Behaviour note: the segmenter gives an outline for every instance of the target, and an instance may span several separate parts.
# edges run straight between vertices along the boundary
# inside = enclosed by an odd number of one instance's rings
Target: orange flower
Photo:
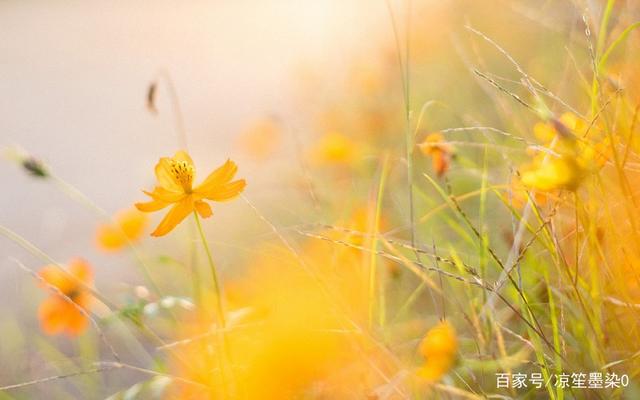
[[[151,235],[156,237],[165,235],[173,229],[192,212],[197,212],[201,217],[206,218],[212,215],[211,207],[203,200],[218,201],[223,201],[232,199],[241,193],[246,184],[244,179],[231,181],[238,170],[235,163],[228,160],[220,167],[214,171],[198,186],[193,189],[193,182],[195,175],[195,168],[190,156],[184,151],[178,151],[173,158],[164,157],[160,159],[155,168],[155,173],[158,183],[152,192],[143,191],[153,199],[148,202],[135,204],[138,210],[145,212],[152,212],[161,210],[173,204],[171,209]]]
[[[422,143],[418,144],[418,146],[424,155],[432,157],[432,162],[433,168],[439,178],[446,173],[449,169],[453,151],[452,147],[444,141],[444,136],[439,131],[428,135]]]
[[[87,327],[88,319],[79,309],[87,309],[91,301],[92,297],[84,288],[81,283],[89,286],[92,282],[92,273],[91,268],[87,262],[81,259],[73,259],[69,265],[69,270],[67,274],[55,265],[49,265],[42,268],[39,275],[47,285],[57,288],[65,297],[61,296],[60,293],[54,292],[40,304],[38,315],[42,328],[46,334],[52,335],[60,333],[64,333],[70,336],[76,336],[82,333]]]
[[[127,243],[135,241],[141,237],[147,224],[148,219],[146,215],[135,209],[127,209],[116,212],[112,223],[106,223],[99,226],[96,233],[96,240],[99,248],[106,251],[114,251],[119,250],[124,247]]]
[[[425,363],[418,373],[419,376],[430,382],[437,381],[452,368],[455,362],[458,348],[458,343],[455,330],[451,324],[447,321],[443,321],[428,331],[421,343],[419,349],[420,353],[425,359]]]

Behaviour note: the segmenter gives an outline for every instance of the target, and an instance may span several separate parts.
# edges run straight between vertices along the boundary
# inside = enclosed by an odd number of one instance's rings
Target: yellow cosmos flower
[[[193,183],[196,171],[191,158],[186,151],[178,151],[172,158],[162,157],[154,169],[158,184],[152,192],[143,191],[153,199],[147,203],[135,203],[137,209],[144,212],[151,212],[158,211],[172,205],[172,207],[151,235],[157,237],[165,235],[173,229],[192,212],[197,212],[201,217],[206,218],[212,215],[211,207],[203,200],[218,201],[225,201],[233,198],[240,194],[246,185],[245,179],[231,181],[238,170],[235,163],[228,160],[220,167],[207,176],[203,182],[194,188]]]
[[[117,212],[113,218],[113,222],[98,226],[96,234],[96,241],[99,248],[105,251],[116,251],[122,249],[129,242],[133,242],[139,239],[143,233],[148,221],[148,217],[136,209],[126,209]]]
[[[522,183],[526,186],[542,191],[552,191],[558,189],[576,190],[585,175],[583,168],[576,162],[575,158],[568,156],[561,156],[563,157],[553,159],[543,162],[522,174]]]
[[[439,132],[432,133],[427,136],[422,143],[417,145],[425,156],[431,157],[433,168],[439,178],[446,173],[449,169],[453,151],[452,146],[446,143],[444,136]]]
[[[357,160],[360,154],[356,143],[349,137],[337,132],[329,132],[322,137],[317,144],[314,152],[315,160],[322,164],[331,164],[335,165],[346,164],[350,164]]]
[[[44,266],[38,274],[46,284],[57,288],[66,298],[57,293],[53,293],[39,305],[38,314],[42,329],[46,334],[53,335],[60,333],[64,333],[69,336],[76,336],[82,333],[88,325],[88,318],[77,308],[87,309],[93,297],[78,282],[90,285],[92,281],[92,273],[91,268],[87,262],[81,259],[75,259],[69,265],[68,274],[53,265]],[[75,281],[71,276],[76,277]]]
[[[425,358],[425,364],[418,370],[418,375],[428,381],[433,382],[438,380],[450,370],[454,366],[457,354],[458,344],[456,333],[452,325],[447,321],[443,321],[428,331],[421,343],[419,349],[420,354]]]
[[[542,191],[550,191],[564,189],[573,191],[577,189],[585,178],[591,173],[595,172],[604,165],[609,157],[611,145],[607,138],[596,141],[584,137],[587,128],[585,123],[572,114],[566,112],[559,119],[544,123],[539,123],[534,126],[534,135],[558,154],[550,155],[539,154],[535,155],[531,164],[526,167],[522,175],[522,183],[526,186]]]
[[[528,197],[527,188],[522,181],[521,177],[515,176],[511,180],[508,189],[511,202],[514,208],[519,209],[523,208],[528,202]],[[531,194],[537,205],[542,206],[546,204],[549,198],[547,193],[540,191],[536,191]]]
[[[567,130],[577,136],[583,136],[589,126],[584,121],[578,118],[575,114],[569,112],[565,112],[554,122],[539,122],[534,125],[533,131],[536,138],[546,145],[552,142],[552,141],[558,134],[558,128],[562,128],[559,130]]]

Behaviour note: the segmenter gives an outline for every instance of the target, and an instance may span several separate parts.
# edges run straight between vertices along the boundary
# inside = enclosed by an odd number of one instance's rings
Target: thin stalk
[[[207,256],[209,266],[211,270],[215,293],[216,302],[216,306],[219,322],[223,330],[226,325],[222,304],[221,297],[220,287],[215,264],[209,247],[208,242],[203,231],[201,222],[197,212],[194,211],[194,216],[196,223],[197,228],[204,248]]]
[[[370,246],[371,246],[369,270],[369,327],[373,327],[373,317],[375,306],[376,285],[377,281],[376,277],[377,273],[377,255],[378,235],[384,190],[389,168],[389,155],[387,154],[384,159],[381,170],[380,177],[376,199],[374,221],[371,242]],[[384,294],[384,287],[381,287],[381,307],[385,307],[383,304]],[[380,321],[382,326],[384,319],[384,310],[381,308],[381,316]]]
[[[218,320],[220,327],[218,330],[220,343],[222,347],[222,352],[223,356],[218,358],[220,369],[222,376],[222,387],[224,398],[229,391],[227,384],[225,362],[230,364],[231,358],[225,332],[226,324],[222,302],[219,280],[217,275],[217,271],[211,252],[208,242],[204,233],[200,219],[196,211],[194,211],[194,216],[196,224],[207,258],[209,266],[211,270],[214,287]],[[195,279],[199,279],[198,275]]]
[[[166,69],[160,69],[157,74],[156,82],[162,79],[165,82],[172,108],[174,119],[175,129],[179,137],[180,145],[185,149],[189,148],[182,110],[181,109],[178,94],[170,74]]]
[[[195,247],[195,241],[190,240],[189,251],[189,258],[190,268],[192,275],[192,281],[194,301],[198,308],[202,306],[202,291],[200,273],[199,268],[198,270],[197,253]],[[194,238],[196,228],[195,224],[191,224],[190,226],[192,233],[189,238]]]

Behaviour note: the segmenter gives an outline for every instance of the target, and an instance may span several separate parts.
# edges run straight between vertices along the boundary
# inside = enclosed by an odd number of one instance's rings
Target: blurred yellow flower
[[[594,127],[589,133],[587,123],[571,113],[565,113],[558,119],[553,119],[548,122],[539,122],[534,127],[534,135],[545,145],[557,154],[535,154],[531,164],[525,167],[522,177],[522,183],[526,186],[542,191],[549,191],[561,189],[576,190],[588,174],[595,171],[603,166],[609,157],[611,150],[609,138],[599,139]]]
[[[225,337],[231,359],[220,369],[218,359],[221,355],[215,336],[211,335],[202,340],[192,340],[177,348],[169,365],[176,366],[178,375],[202,384],[206,387],[176,383],[169,398],[182,399],[191,398],[200,399],[237,398],[269,400],[307,398],[310,392],[315,394],[314,398],[341,399],[354,397],[354,393],[364,394],[368,389],[382,384],[380,377],[371,366],[375,363],[385,364],[386,360],[353,325],[336,304],[349,304],[360,282],[346,278],[344,260],[332,261],[332,253],[324,246],[302,251],[305,261],[314,272],[313,277],[301,267],[301,260],[284,248],[266,246],[257,250],[247,271],[227,288],[235,310],[230,312]],[[211,327],[211,312],[204,310],[201,317],[204,321],[197,324],[195,330],[182,326],[188,337],[202,337],[197,325]],[[318,283],[318,279],[322,280],[338,298],[328,295]],[[224,392],[225,382],[229,392],[236,388],[237,396]]]
[[[522,183],[526,186],[542,191],[549,191],[561,189],[576,190],[588,174],[603,166],[609,157],[611,146],[608,138],[600,139],[595,139],[596,134],[587,135],[587,127],[586,123],[571,113],[565,113],[559,118],[543,123],[537,123],[534,127],[534,135],[557,154],[535,154],[531,164],[525,167],[522,177]]]
[[[41,303],[38,312],[39,319],[43,330],[46,334],[52,335],[62,333],[72,336],[78,335],[86,329],[88,321],[86,316],[77,308],[87,309],[91,301],[92,297],[78,282],[90,285],[92,281],[92,273],[91,268],[87,262],[81,259],[75,259],[70,262],[68,274],[55,265],[44,266],[40,271],[39,275],[45,283],[58,289],[66,298],[57,293],[53,293]],[[70,277],[69,274],[75,278]]]
[[[425,359],[425,364],[418,370],[418,375],[428,381],[433,382],[438,380],[450,370],[454,365],[457,357],[458,343],[456,333],[454,327],[447,321],[442,321],[427,332],[419,347],[419,352]]]
[[[550,191],[558,189],[576,190],[585,175],[583,170],[573,157],[567,155],[545,161],[544,160],[535,162],[533,167],[529,170],[522,173],[522,183],[526,186],[542,191]]]
[[[96,235],[96,241],[100,249],[107,251],[114,251],[119,250],[126,246],[128,242],[133,242],[139,239],[143,233],[148,221],[148,217],[136,209],[125,209],[117,212],[113,218],[113,222],[102,224],[97,228]]]
[[[418,144],[418,146],[424,155],[431,157],[433,168],[439,178],[446,173],[449,169],[453,151],[452,146],[446,143],[444,137],[439,131],[435,133],[432,133],[427,136],[422,143]]]
[[[316,145],[314,153],[317,162],[329,164],[349,164],[355,161],[358,155],[358,147],[354,141],[346,135],[336,132],[329,132],[322,137]]]
[[[143,191],[153,199],[148,202],[135,204],[138,210],[145,212],[152,212],[161,210],[172,204],[174,204],[156,229],[151,235],[156,237],[165,235],[173,229],[185,218],[194,211],[204,218],[210,217],[212,213],[211,207],[203,200],[220,201],[230,200],[241,193],[246,184],[244,179],[231,181],[238,170],[235,163],[228,160],[220,167],[214,171],[198,186],[193,189],[193,182],[195,175],[195,168],[190,156],[184,151],[178,151],[173,158],[162,157],[154,169],[158,184],[152,192]]]
[[[527,187],[523,183],[521,178],[517,176],[512,177],[512,178],[508,188],[511,203],[515,209],[519,209],[526,205],[529,198],[527,192]],[[546,204],[548,200],[548,194],[541,192],[536,192],[531,194],[537,205],[542,206]]]

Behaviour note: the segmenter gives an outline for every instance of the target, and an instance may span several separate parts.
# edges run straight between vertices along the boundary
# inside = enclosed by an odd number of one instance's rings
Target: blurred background
[[[181,145],[167,79],[169,75],[178,97],[191,153],[203,174],[229,157],[240,163],[240,174],[250,182],[248,195],[273,196],[284,189],[263,164],[244,162],[236,138],[256,120],[275,115],[295,125],[296,106],[290,102],[299,78],[308,67],[325,71],[340,69],[358,44],[380,34],[379,24],[384,23],[385,3],[363,8],[364,2],[355,0],[303,2],[289,0],[263,1],[243,0],[239,1],[149,1],[133,2],[65,1],[3,1],[0,5],[0,146],[18,146],[48,164],[54,172],[110,213],[143,199],[142,189],[153,186],[152,169],[160,156],[172,155]],[[63,262],[85,248],[82,255],[98,265],[97,274],[125,273],[116,261],[94,250],[95,214],[72,201],[56,187],[29,177],[8,162],[0,168],[0,223],[10,227]],[[5,240],[0,240],[0,300],[3,317],[21,312],[15,300],[23,298],[24,274],[18,271],[8,255],[31,261],[22,250]],[[157,80],[157,116],[145,108],[148,86]],[[290,152],[282,151],[275,163],[295,168],[299,166]],[[292,143],[293,126],[284,142]]]

